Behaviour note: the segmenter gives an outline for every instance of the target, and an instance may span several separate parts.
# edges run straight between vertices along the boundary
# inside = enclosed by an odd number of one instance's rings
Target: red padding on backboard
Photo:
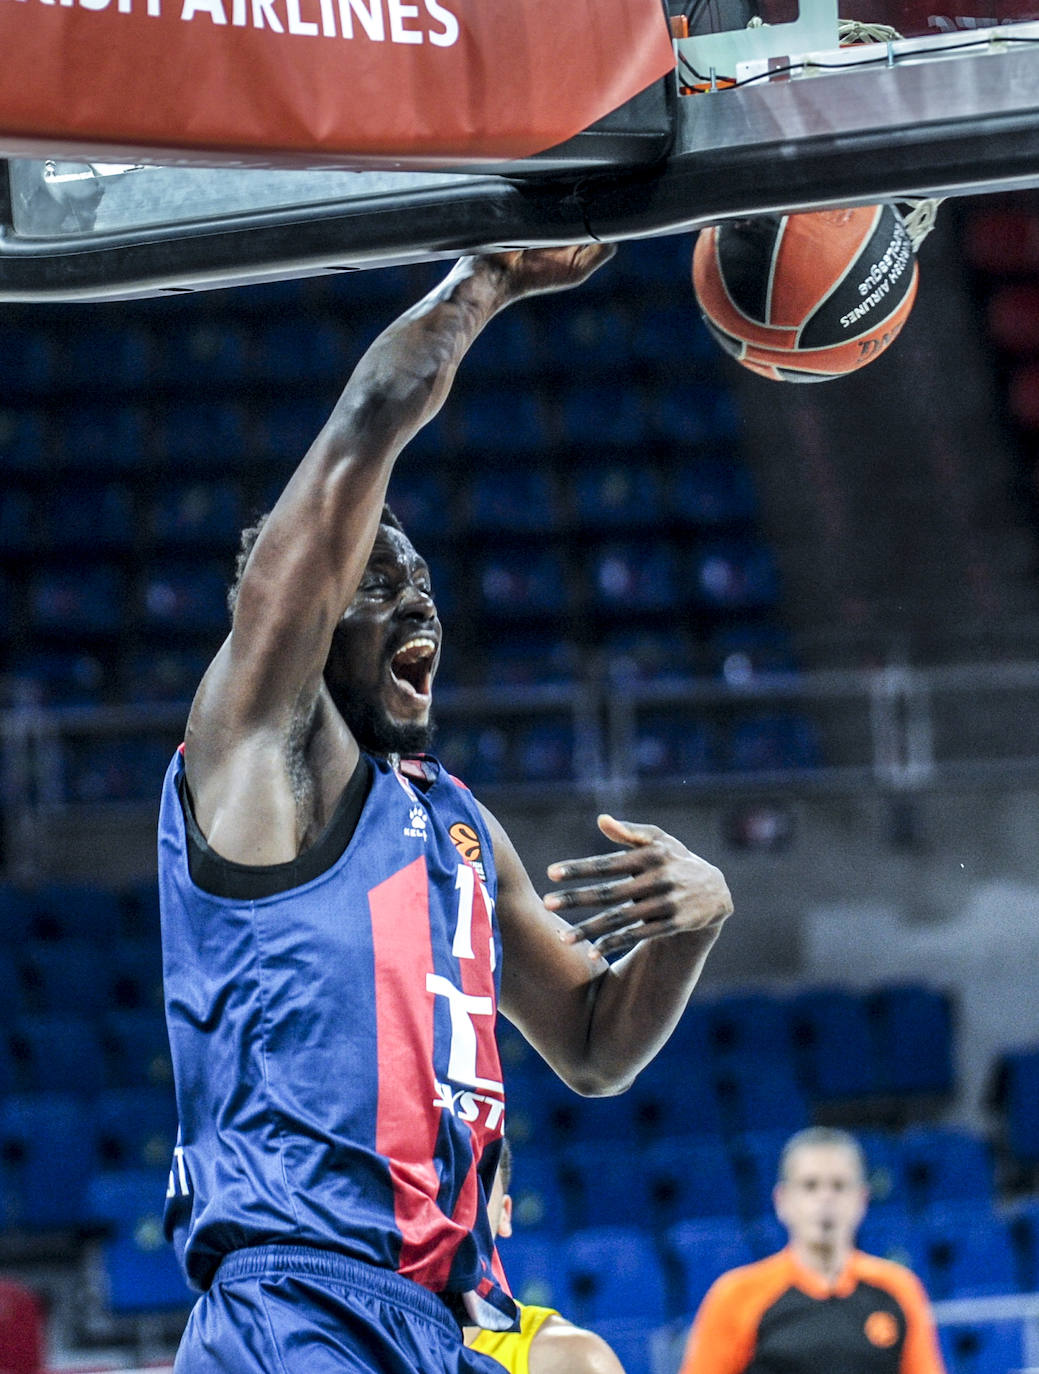
[[[520,158],[564,142],[672,70],[674,56],[661,0],[0,0],[0,146],[7,155],[48,155],[220,163],[235,160],[289,166],[329,163],[404,167]]]

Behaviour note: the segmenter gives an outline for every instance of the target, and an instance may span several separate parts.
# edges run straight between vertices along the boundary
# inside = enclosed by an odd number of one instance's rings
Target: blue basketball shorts
[[[174,1374],[438,1374],[501,1374],[501,1367],[489,1357],[465,1348],[458,1323],[438,1297],[405,1277],[325,1250],[277,1245],[241,1249],[224,1258],[209,1289],[193,1307],[175,1361]]]

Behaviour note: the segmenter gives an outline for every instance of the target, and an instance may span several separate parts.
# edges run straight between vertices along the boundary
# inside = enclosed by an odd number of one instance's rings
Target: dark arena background
[[[446,640],[436,695],[437,753],[503,820],[537,885],[552,860],[595,851],[597,811],[657,823],[724,868],[737,907],[673,1040],[625,1096],[595,1101],[569,1094],[506,1022],[499,1027],[515,1159],[515,1234],[501,1249],[514,1290],[606,1335],[630,1374],[674,1374],[691,1316],[716,1275],[779,1246],[769,1195],[780,1143],[812,1122],[853,1128],[866,1147],[873,1197],[861,1244],[911,1265],[931,1293],[950,1374],[1039,1370],[1039,191],[1004,187],[946,198],[919,253],[919,295],[899,338],[863,370],[813,387],[764,380],[722,353],[699,316],[690,278],[695,231],[623,235],[616,257],[578,291],[523,302],[493,321],[463,364],[447,406],[400,459],[389,501],[431,566]],[[268,508],[319,428],[366,343],[445,272],[444,262],[416,262],[134,299],[56,300],[0,288],[0,1367],[21,1373],[166,1368],[191,1304],[160,1224],[176,1129],[162,1001],[154,842],[160,784],[198,678],[227,630],[225,596],[240,528]]]

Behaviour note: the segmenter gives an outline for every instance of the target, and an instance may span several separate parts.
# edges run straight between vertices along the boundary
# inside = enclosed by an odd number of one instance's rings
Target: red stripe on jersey
[[[431,942],[427,872],[424,857],[420,857],[369,892],[374,957],[378,1076],[379,1087],[376,1126],[376,1150],[387,1159],[394,1188],[395,1221],[403,1239],[398,1271],[436,1292],[445,1286],[458,1236],[436,1204],[439,1182],[433,1160],[441,1114],[434,1105],[434,995],[426,990],[426,975],[434,968]]]

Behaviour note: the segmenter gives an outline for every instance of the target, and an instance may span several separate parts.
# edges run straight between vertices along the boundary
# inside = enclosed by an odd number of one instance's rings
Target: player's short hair
[[[864,1181],[868,1175],[865,1157],[861,1144],[850,1132],[837,1128],[820,1126],[806,1128],[797,1132],[787,1140],[780,1154],[777,1169],[777,1181],[781,1183],[786,1180],[791,1158],[799,1149],[807,1147],[835,1147],[847,1149],[856,1159]]]
[[[507,1137],[502,1137],[501,1150],[499,1160],[497,1174],[501,1179],[504,1193],[509,1193],[513,1170],[513,1158],[511,1146]]]
[[[271,512],[266,512],[259,516],[255,523],[241,531],[239,546],[236,556],[233,580],[227,592],[227,607],[232,620],[246,564],[253,548]],[[403,525],[388,504],[384,504],[380,517],[380,525],[384,525],[406,534]]]

